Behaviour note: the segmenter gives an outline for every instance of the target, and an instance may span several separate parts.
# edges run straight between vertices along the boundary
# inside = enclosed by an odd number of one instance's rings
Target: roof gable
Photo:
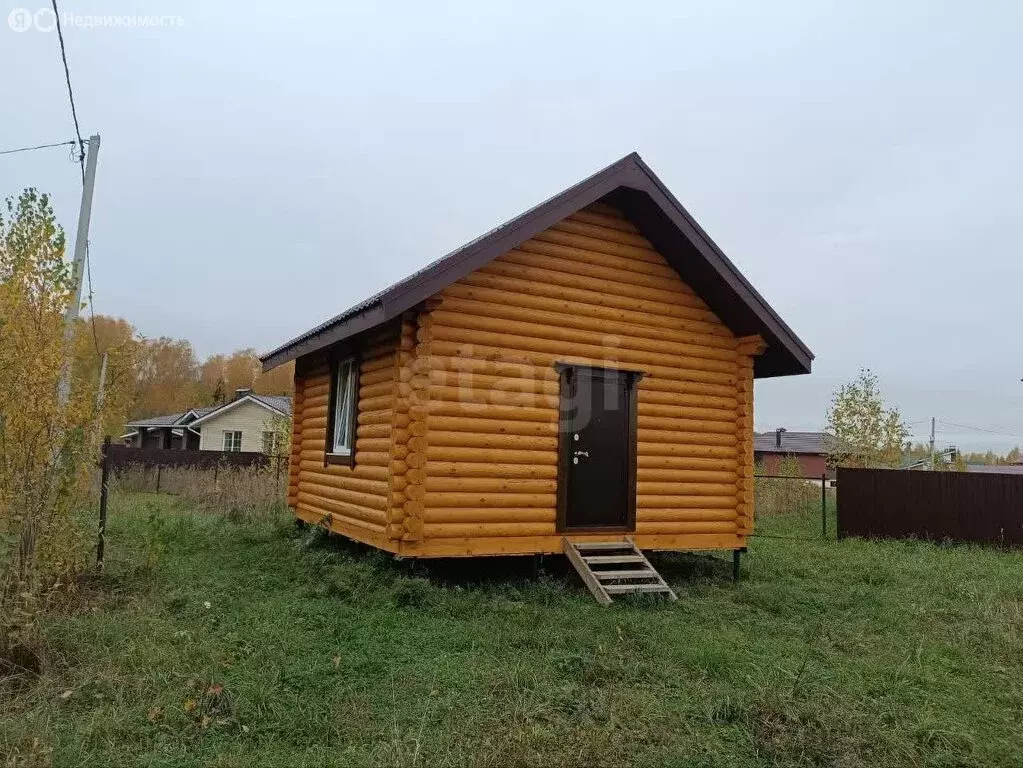
[[[264,370],[321,349],[393,319],[458,280],[593,202],[603,200],[620,209],[712,310],[737,336],[760,334],[767,343],[767,350],[754,360],[757,377],[809,373],[813,354],[750,284],[635,152],[610,166],[456,250],[262,357]]]
[[[250,394],[236,399],[219,407],[213,408],[203,415],[188,424],[189,428],[198,426],[205,422],[218,417],[244,403],[251,403],[284,417],[291,417],[291,398],[284,396],[267,396]]]
[[[195,407],[183,413],[170,414],[134,420],[126,423],[125,427],[161,427],[185,425],[190,427],[197,420],[223,407],[222,405]],[[290,415],[291,411],[291,398],[286,396],[275,396],[253,395],[251,396],[264,400],[262,404],[273,409],[283,411]]]
[[[292,397],[283,395],[272,395],[252,394],[249,396],[260,402],[264,405],[285,415],[290,416],[292,413]]]

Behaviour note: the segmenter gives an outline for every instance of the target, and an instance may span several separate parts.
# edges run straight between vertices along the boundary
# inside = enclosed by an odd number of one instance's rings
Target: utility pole
[[[930,469],[934,470],[936,466],[935,461],[935,428],[936,420],[933,416],[931,421],[930,442]]]
[[[65,358],[58,387],[58,408],[62,412],[70,399],[71,371],[71,361],[73,354],[73,338],[81,302],[85,260],[87,256],[88,242],[97,160],[100,143],[100,136],[94,133],[88,140],[88,151],[72,266],[72,277],[74,281],[73,295],[64,315],[65,329],[64,337],[65,349]]]

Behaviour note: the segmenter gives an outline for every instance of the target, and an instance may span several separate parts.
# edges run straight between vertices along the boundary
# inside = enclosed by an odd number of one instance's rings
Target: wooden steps
[[[597,571],[593,573],[599,580],[603,581],[621,579],[645,578],[650,572],[644,569],[642,570],[625,570]]]
[[[642,584],[616,584],[606,585],[604,588],[608,594],[626,594],[644,592],[663,592],[668,593],[672,591],[665,585],[653,583],[644,583]]]
[[[677,596],[638,548],[630,537],[611,542],[597,542],[573,541],[566,536],[563,541],[565,553],[598,603],[606,606],[612,602],[612,595],[644,593],[663,593],[671,600],[676,600]],[[608,568],[599,566],[623,566],[631,566],[624,568]]]
[[[591,565],[602,564],[615,564],[642,563],[649,564],[645,557],[640,554],[639,556],[633,555],[626,555],[614,556],[610,555],[584,556],[584,560]],[[578,549],[585,551],[585,545],[576,545]]]

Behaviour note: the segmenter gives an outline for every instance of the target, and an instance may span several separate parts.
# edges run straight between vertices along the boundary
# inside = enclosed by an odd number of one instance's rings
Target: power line
[[[1023,435],[1021,435],[983,428],[939,420],[939,423],[948,426],[992,434],[1000,436],[1017,438],[1018,439],[1023,439]]]
[[[91,274],[91,260],[88,248],[89,244],[87,240],[86,245],[86,270],[88,285],[88,298],[90,310],[90,317],[91,327],[95,350],[98,358],[102,358],[102,354],[99,346],[94,307],[93,298],[93,288]]]
[[[76,143],[76,139],[63,142],[44,144],[0,151],[0,155],[5,155],[51,148],[66,146],[74,146]]]
[[[70,106],[79,148],[79,163],[81,170],[83,187],[85,183],[85,150],[78,121],[65,46],[56,0],[51,0],[52,7],[54,13],[60,48],[69,98]]]

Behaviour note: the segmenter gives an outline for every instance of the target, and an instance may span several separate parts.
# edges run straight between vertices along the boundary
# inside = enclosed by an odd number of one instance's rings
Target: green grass
[[[112,507],[106,572],[69,611],[45,625],[47,668],[32,688],[0,691],[0,748],[11,764],[36,759],[62,766],[636,765],[701,766],[1019,766],[1023,758],[1023,556],[969,547],[757,538],[744,562],[739,586],[730,583],[730,560],[687,556],[662,557],[657,562],[680,596],[676,604],[647,599],[600,609],[558,558],[547,558],[535,576],[528,561],[488,560],[424,567],[296,529],[284,519],[271,523],[174,514],[179,503],[162,496],[117,498]],[[801,525],[772,518],[760,527],[780,535]],[[151,523],[142,504],[156,505],[161,523]]]

